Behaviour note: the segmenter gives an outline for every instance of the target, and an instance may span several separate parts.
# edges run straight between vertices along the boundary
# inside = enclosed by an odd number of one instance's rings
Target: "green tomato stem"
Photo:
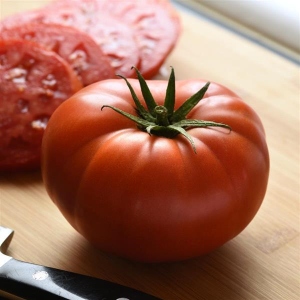
[[[229,129],[231,132],[231,127],[225,124],[211,121],[201,120],[187,119],[187,116],[192,109],[201,101],[209,87],[210,83],[206,83],[200,90],[188,99],[174,112],[175,102],[175,77],[173,68],[168,82],[164,104],[165,105],[157,105],[145,80],[137,69],[134,67],[137,74],[143,97],[146,103],[147,109],[142,105],[129,81],[125,77],[118,75],[124,79],[130,91],[133,100],[136,106],[137,115],[132,115],[113,106],[105,105],[102,108],[108,107],[118,113],[136,123],[138,128],[148,133],[169,138],[175,138],[178,134],[182,134],[190,143],[195,153],[196,153],[196,149],[194,141],[187,131],[187,129],[195,127],[199,128],[214,127],[221,127]]]
[[[156,124],[160,126],[169,126],[170,124],[169,120],[168,119],[168,109],[164,106],[156,106],[154,110],[154,111],[156,115]]]

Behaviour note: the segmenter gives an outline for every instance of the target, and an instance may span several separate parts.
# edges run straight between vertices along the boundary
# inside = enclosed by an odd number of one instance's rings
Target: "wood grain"
[[[299,66],[272,52],[246,39],[186,10],[181,9],[183,33],[176,48],[170,56],[160,77],[164,77],[171,64],[175,69],[177,79],[199,77],[224,84],[236,92],[259,113],[265,127],[271,160],[271,170],[268,189],[263,205],[252,223],[237,237],[209,255],[186,261],[164,264],[141,264],[128,261],[97,251],[82,238],[64,219],[47,195],[39,172],[0,175],[0,224],[15,229],[15,236],[7,253],[18,259],[90,275],[124,284],[150,293],[167,300],[216,300],[220,299],[243,300],[298,300],[300,295],[299,268],[300,259],[299,218],[299,98],[300,88]],[[2,17],[20,11],[39,6],[47,1],[23,1],[1,0],[0,12]]]

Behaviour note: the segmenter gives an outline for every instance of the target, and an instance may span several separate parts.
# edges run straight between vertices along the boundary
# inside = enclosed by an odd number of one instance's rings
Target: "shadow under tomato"
[[[42,183],[42,178],[40,170],[36,170],[34,171],[12,172],[0,172],[0,183],[3,184],[8,183],[13,184],[11,183],[18,185],[18,186],[35,184],[38,183]]]
[[[224,299],[237,300],[248,299],[246,294],[250,284],[247,280],[247,272],[254,273],[257,266],[251,257],[246,257],[237,241],[231,241],[222,247],[207,255],[197,258],[184,261],[168,263],[146,264],[129,261],[100,251],[95,248],[79,235],[74,238],[73,244],[76,245],[76,258],[73,251],[64,255],[69,258],[65,267],[75,272],[84,273],[88,275],[115,282],[135,288],[151,294],[166,300],[213,300]],[[69,245],[68,249],[71,249],[73,245]],[[74,260],[76,260],[76,266],[74,266]],[[77,261],[79,256],[80,262]]]

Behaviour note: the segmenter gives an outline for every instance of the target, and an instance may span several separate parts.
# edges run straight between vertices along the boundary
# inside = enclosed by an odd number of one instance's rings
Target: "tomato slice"
[[[108,13],[132,26],[139,47],[141,59],[141,64],[139,70],[145,78],[150,78],[156,75],[170,53],[175,46],[181,32],[180,19],[177,12],[168,0],[145,0],[139,1],[133,0],[119,1],[117,6],[114,1],[106,0],[97,0],[100,6],[99,11],[108,11]]]
[[[127,24],[131,27],[139,49],[141,61],[139,68],[140,71],[145,78],[151,78],[156,75],[170,53],[175,46],[181,31],[180,19],[178,13],[168,0],[125,0],[121,1],[101,0],[60,0],[55,3],[68,3],[80,7],[84,10],[91,11],[91,6],[101,19],[103,15],[109,15],[114,17],[118,20]]]
[[[0,171],[7,170],[16,170],[37,168],[40,164],[40,150],[43,133],[49,119],[56,108],[65,100],[83,87],[74,71],[64,59],[54,52],[46,50],[36,43],[24,40],[0,40],[0,99]]]
[[[48,23],[56,23],[74,27],[90,35],[102,49],[105,54],[109,57],[111,64],[117,73],[127,77],[135,77],[135,73],[131,69],[132,65],[138,67],[140,71],[145,78],[151,78],[156,75],[168,56],[175,46],[181,31],[180,19],[178,13],[171,4],[169,0],[127,0],[122,1],[100,0],[58,0],[39,10],[34,12],[29,12],[22,15],[9,18],[4,22],[19,24],[21,20],[28,19],[32,21]]]
[[[98,81],[114,77],[114,71],[107,57],[101,49],[89,35],[72,27],[56,24],[40,24],[28,23],[2,30],[0,33],[0,38],[5,39],[9,39],[13,38],[18,39],[24,39],[37,42],[49,50],[56,52],[70,64],[84,85],[85,86]]]
[[[30,11],[21,15],[14,15],[4,20],[2,24],[9,27],[26,22],[43,23],[49,24],[53,23],[73,27],[88,34],[99,45],[103,52],[107,55],[111,65],[116,73],[127,77],[131,77],[135,75],[134,71],[130,68],[133,66],[139,66],[140,58],[139,49],[132,30],[130,26],[114,17],[107,14],[99,12],[95,1],[81,1],[76,0],[72,1],[60,1],[54,2],[43,8],[35,11]]]
[[[139,49],[132,30],[128,25],[113,17],[99,12],[93,2],[89,0],[89,6],[87,2],[79,1],[77,5],[73,3],[61,5],[58,10],[56,9],[51,10],[49,14],[47,11],[43,22],[48,23],[58,23],[75,27],[89,34],[102,49],[105,54],[109,57],[112,66],[117,73],[127,77],[131,77],[135,75],[134,71],[130,68],[134,65],[139,65],[140,57]]]

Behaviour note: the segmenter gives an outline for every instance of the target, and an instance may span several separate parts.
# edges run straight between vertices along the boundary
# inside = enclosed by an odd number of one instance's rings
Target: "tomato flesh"
[[[82,86],[75,73],[67,63],[62,58],[52,51],[48,51],[36,44],[28,41],[20,40],[0,41],[0,80],[1,84],[0,91],[0,171],[7,170],[14,170],[38,168],[40,164],[40,151],[42,138],[44,130],[53,111],[64,101],[80,89]]]
[[[55,24],[44,24],[27,23],[5,29],[0,32],[0,37],[5,40],[12,39],[21,39],[34,41],[48,50],[53,51],[57,53],[70,64],[84,85],[85,86],[98,81],[114,77],[114,71],[106,55],[105,56],[100,47],[96,44],[92,38],[83,32],[71,27]]]

